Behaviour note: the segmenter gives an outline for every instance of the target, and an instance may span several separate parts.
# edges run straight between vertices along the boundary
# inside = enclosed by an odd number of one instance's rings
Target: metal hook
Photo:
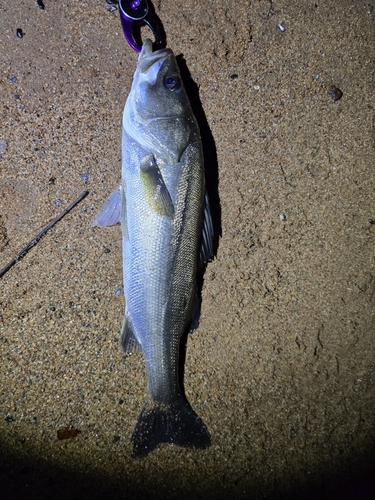
[[[119,9],[122,26],[125,38],[131,47],[138,52],[140,52],[142,48],[142,43],[140,33],[140,29],[141,25],[146,24],[149,26],[155,37],[154,48],[157,49],[165,47],[165,34],[160,21],[155,12],[153,5],[148,3],[147,0],[119,0]],[[137,32],[133,33],[135,28],[137,28]],[[134,34],[136,34],[137,40],[135,39]],[[141,40],[141,44],[137,43]]]

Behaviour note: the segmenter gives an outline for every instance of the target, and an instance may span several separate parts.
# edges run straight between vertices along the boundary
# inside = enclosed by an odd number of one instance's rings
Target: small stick
[[[37,243],[46,232],[50,229],[61,219],[74,207],[90,193],[87,191],[85,191],[75,200],[59,215],[48,224],[42,231],[21,250],[5,267],[0,270],[0,278],[26,253]]]

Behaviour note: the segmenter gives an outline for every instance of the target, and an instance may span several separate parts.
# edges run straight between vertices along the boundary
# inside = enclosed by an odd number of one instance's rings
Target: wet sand
[[[45,10],[39,9],[36,1],[0,2],[1,105],[0,153],[0,268],[85,189],[90,194],[43,238],[29,253],[0,279],[0,436],[1,454],[0,491],[5,499],[53,498],[201,499],[349,498],[371,498],[375,465],[375,388],[374,153],[375,139],[374,116],[374,5],[369,2],[277,1],[237,2],[234,9],[225,1],[174,2],[162,0],[154,5],[167,33],[168,46],[183,57],[200,94],[195,105],[204,136],[207,172],[216,226],[220,233],[215,260],[208,265],[204,280],[200,328],[187,340],[185,383],[187,397],[212,434],[212,446],[204,452],[163,445],[141,461],[132,459],[130,438],[147,390],[142,356],[123,357],[118,339],[124,307],[120,226],[104,229],[90,227],[95,214],[119,182],[121,174],[121,118],[137,57],[124,40],[117,11],[108,13],[105,1],[90,2],[44,0]],[[344,92],[336,102],[326,92],[332,83]],[[69,439],[59,439],[57,431],[70,428],[80,431]],[[17,38],[16,28],[23,30],[23,38]]]

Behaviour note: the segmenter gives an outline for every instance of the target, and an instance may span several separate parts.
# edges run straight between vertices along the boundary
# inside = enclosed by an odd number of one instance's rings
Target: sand
[[[142,460],[132,459],[130,438],[147,390],[142,356],[123,357],[118,340],[124,307],[120,227],[91,228],[91,221],[109,194],[118,186],[121,174],[121,118],[137,57],[122,35],[118,12],[108,12],[105,1],[44,0],[44,11],[33,1],[1,0],[0,5],[0,79],[1,90],[0,161],[0,268],[84,190],[90,194],[53,228],[29,253],[0,279],[0,336],[1,374],[0,391],[1,497],[10,499],[88,498],[165,499],[223,498],[246,499],[303,498],[370,498],[375,460],[375,405],[374,366],[375,355],[374,186],[374,4],[366,1],[248,1],[180,2],[164,0],[154,3],[172,49],[182,55],[199,92],[199,102],[191,94],[202,130],[210,194],[218,237],[216,254],[205,274],[200,328],[188,339],[185,372],[186,395],[212,434],[212,446],[204,452],[163,445]],[[330,84],[342,89],[343,97],[335,102],[326,92]],[[58,439],[58,431],[71,430],[70,439]],[[23,38],[17,38],[16,28],[23,30]]]

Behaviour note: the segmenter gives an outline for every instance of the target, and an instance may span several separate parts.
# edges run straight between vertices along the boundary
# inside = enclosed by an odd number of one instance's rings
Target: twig
[[[21,250],[5,267],[0,270],[0,278],[22,257],[27,253],[29,249],[33,247],[49,229],[50,229],[61,219],[73,208],[89,194],[89,191],[85,191],[75,200],[59,215],[48,224],[42,231]]]

